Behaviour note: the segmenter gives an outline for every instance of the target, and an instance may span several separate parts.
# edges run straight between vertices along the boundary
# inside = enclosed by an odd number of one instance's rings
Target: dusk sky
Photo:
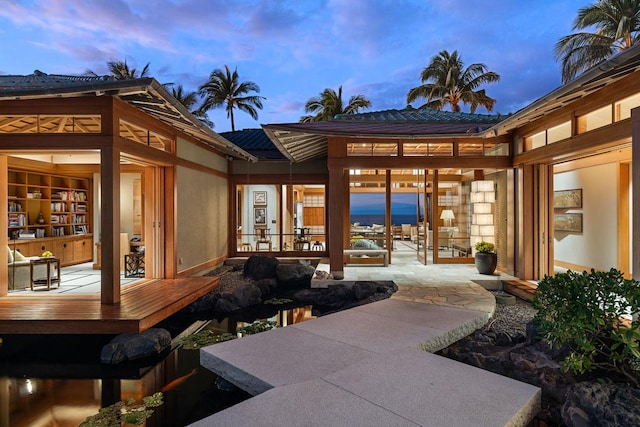
[[[407,91],[420,84],[419,75],[432,57],[443,50],[458,51],[466,65],[479,62],[501,75],[501,82],[484,86],[489,96],[498,99],[493,112],[505,114],[516,111],[561,85],[560,68],[553,55],[554,45],[559,38],[572,32],[572,24],[579,8],[592,4],[595,0],[302,0],[171,0],[0,0],[0,43],[3,59],[0,63],[0,74],[32,74],[36,69],[49,74],[81,75],[89,69],[99,74],[109,74],[105,63],[110,60],[126,60],[130,67],[140,70],[150,62],[150,75],[162,83],[182,84],[186,90],[195,91],[215,68],[237,67],[241,79],[258,83],[265,100],[257,122],[243,112],[236,111],[236,129],[257,128],[260,124],[297,122],[304,113],[305,102],[325,89],[342,87],[345,101],[353,94],[363,94],[371,100],[373,111],[405,108]],[[223,108],[209,113],[217,132],[230,131],[230,123]]]

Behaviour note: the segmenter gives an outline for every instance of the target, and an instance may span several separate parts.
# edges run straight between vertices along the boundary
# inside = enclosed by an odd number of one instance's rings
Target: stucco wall
[[[583,233],[554,232],[554,256],[555,260],[580,266],[604,270],[608,270],[617,265],[617,190],[616,181],[617,167],[614,163],[578,169],[554,175],[554,190],[582,189],[583,205],[582,209],[555,210],[556,213],[583,213]]]
[[[214,259],[228,255],[227,245],[229,208],[226,178],[209,173],[181,166],[178,166],[176,173],[177,194],[176,198],[177,208],[176,236],[177,244],[178,272],[200,265]],[[226,173],[226,159],[207,150],[194,146],[183,141],[178,141],[178,156]]]
[[[176,151],[178,157],[183,159],[192,161],[219,171],[226,172],[227,170],[227,161],[225,155],[218,155],[206,149],[178,138],[177,142]]]

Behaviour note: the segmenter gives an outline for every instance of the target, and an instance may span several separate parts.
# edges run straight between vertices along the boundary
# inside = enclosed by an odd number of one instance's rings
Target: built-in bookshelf
[[[90,196],[91,184],[90,179],[9,169],[8,174],[8,237],[12,239],[17,238],[21,240],[39,238],[68,236],[91,233],[91,211]]]

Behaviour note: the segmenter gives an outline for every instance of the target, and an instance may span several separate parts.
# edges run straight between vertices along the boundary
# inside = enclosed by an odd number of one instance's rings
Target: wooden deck
[[[105,334],[138,333],[150,328],[190,304],[219,286],[220,277],[194,277],[186,278],[148,281],[123,290],[120,304],[112,305],[101,305],[99,295],[80,295],[68,296],[57,294],[30,296],[9,296],[0,298],[0,334]]]

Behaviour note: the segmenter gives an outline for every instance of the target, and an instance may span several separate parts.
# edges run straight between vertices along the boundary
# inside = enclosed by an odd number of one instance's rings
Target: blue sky
[[[215,68],[237,67],[241,79],[257,82],[266,98],[257,122],[243,112],[236,113],[236,129],[255,128],[267,123],[297,122],[304,113],[304,103],[327,87],[335,89],[342,85],[344,98],[362,93],[372,101],[371,111],[405,107],[407,90],[420,84],[419,73],[440,50],[458,51],[466,65],[479,62],[501,75],[500,83],[485,86],[488,95],[498,99],[494,111],[504,114],[516,111],[561,85],[559,64],[554,59],[553,48],[559,38],[570,33],[578,9],[590,4],[595,0],[306,0],[94,0],[0,0],[0,74],[31,74],[36,69],[49,74],[82,74],[88,69],[107,75],[106,61],[126,60],[130,67],[141,69],[149,62],[152,76],[162,83],[182,84],[186,90],[196,90]],[[209,112],[218,133],[230,130],[230,124],[223,109]]]

